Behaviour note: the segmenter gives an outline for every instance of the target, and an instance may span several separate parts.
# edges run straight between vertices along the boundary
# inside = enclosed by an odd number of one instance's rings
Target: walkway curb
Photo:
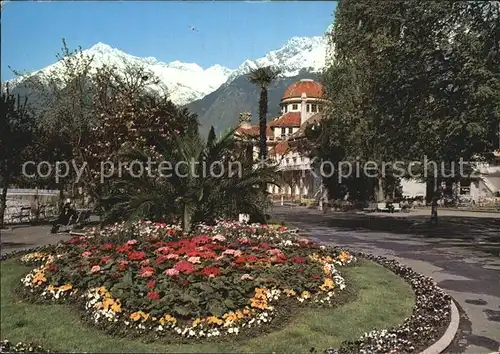
[[[458,309],[453,299],[452,299],[450,304],[451,310],[451,316],[450,323],[447,329],[441,338],[432,345],[425,350],[419,353],[422,354],[439,354],[443,352],[451,344],[454,339],[459,327],[460,317]]]

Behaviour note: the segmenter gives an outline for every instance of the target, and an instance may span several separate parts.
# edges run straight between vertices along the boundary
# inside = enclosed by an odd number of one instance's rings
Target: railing
[[[54,190],[38,189],[39,190],[33,189],[8,189],[7,192],[7,196],[12,195],[52,195],[56,196],[60,193],[59,192],[58,190]]]

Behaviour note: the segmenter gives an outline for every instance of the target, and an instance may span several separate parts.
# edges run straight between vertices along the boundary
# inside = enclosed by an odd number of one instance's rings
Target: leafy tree
[[[234,154],[237,142],[232,131],[218,138],[212,128],[206,142],[201,139],[197,132],[174,138],[175,146],[171,149],[161,149],[161,158],[155,161],[159,163],[150,176],[143,175],[138,178],[128,175],[124,178],[113,180],[113,188],[106,201],[109,206],[108,221],[122,215],[131,218],[146,218],[156,220],[163,220],[167,218],[181,218],[184,230],[189,231],[195,222],[212,222],[219,217],[233,217],[239,213],[250,213],[254,218],[264,219],[263,208],[266,199],[260,187],[261,184],[277,184],[278,177],[275,166],[266,166],[258,165],[251,169],[242,168],[237,163],[240,156]],[[147,151],[130,150],[124,152],[127,158],[145,162],[150,158]],[[161,173],[158,168],[161,161],[168,161],[170,169]]]
[[[1,91],[0,108],[0,186],[2,190],[0,202],[0,228],[4,227],[4,218],[6,206],[7,192],[9,185],[15,177],[19,177],[22,173],[21,168],[23,159],[25,155],[27,148],[32,141],[33,135],[33,126],[34,120],[27,107],[26,100],[22,102],[20,97],[17,97],[9,93],[9,87]]]
[[[436,2],[418,1],[376,2],[343,0],[338,3],[334,27],[330,40],[335,53],[333,61],[324,73],[324,84],[331,103],[317,145],[321,156],[340,159],[358,156],[365,161],[407,161],[422,160],[423,155],[437,162],[457,162],[460,157],[471,160],[486,156],[495,147],[500,107],[499,70],[499,2]],[[379,178],[377,192],[379,200],[382,196],[381,191],[389,185]]]
[[[267,136],[266,132],[267,128],[268,97],[268,88],[273,81],[278,77],[279,71],[270,67],[265,67],[261,68],[257,68],[248,74],[248,78],[251,83],[256,85],[260,89],[259,106],[259,153],[259,157],[263,162],[267,156],[267,142],[266,140]]]

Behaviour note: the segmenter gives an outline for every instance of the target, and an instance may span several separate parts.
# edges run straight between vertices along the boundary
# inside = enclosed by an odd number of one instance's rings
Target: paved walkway
[[[458,345],[450,349],[451,352],[479,353],[489,353],[500,350],[500,214],[480,215],[476,213],[453,212],[439,213],[439,225],[432,227],[428,224],[429,216],[421,213],[387,215],[347,213],[324,213],[303,207],[275,206],[272,212],[273,216],[296,228],[303,230],[301,234],[335,245],[343,245],[356,250],[396,259],[423,274],[433,277],[440,287],[444,289],[455,299],[466,313],[469,319],[461,324],[465,336]]]
[[[50,225],[38,226],[19,225],[21,226],[14,226],[10,229],[0,230],[0,254],[8,253],[13,251],[32,248],[54,243],[71,238],[68,234],[64,233],[56,234],[50,234]]]

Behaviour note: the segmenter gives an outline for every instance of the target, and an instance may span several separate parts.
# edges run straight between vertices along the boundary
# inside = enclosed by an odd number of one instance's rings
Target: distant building
[[[283,195],[287,197],[317,197],[323,188],[321,178],[315,177],[320,175],[319,171],[314,174],[310,158],[299,151],[297,142],[304,137],[306,127],[318,124],[322,118],[322,114],[326,101],[323,97],[324,92],[321,84],[312,80],[304,79],[289,86],[284,93],[280,102],[281,116],[277,117],[268,123],[266,131],[268,151],[269,156],[279,161],[279,170],[281,170],[286,183],[279,187],[275,186],[269,186],[269,192],[275,195]],[[474,173],[468,178],[463,178],[460,182],[453,185],[442,186],[446,190],[454,189],[455,193],[473,200],[477,203],[480,199],[490,198],[500,191],[500,151],[496,153],[497,161],[490,165],[478,166],[474,169]],[[259,149],[258,145],[259,125],[251,125],[251,113],[241,113],[240,118],[240,123],[236,130],[236,135],[252,142],[254,159],[258,157]],[[418,197],[424,197],[428,194],[426,184],[415,180],[402,180],[402,195],[411,198]]]
[[[269,156],[280,162],[279,167],[283,174],[284,179],[287,183],[279,187],[269,185],[269,192],[275,195],[281,195],[299,197],[313,197],[321,188],[321,179],[313,177],[310,157],[301,154],[294,143],[295,139],[303,134],[306,126],[320,120],[322,111],[326,102],[323,98],[323,88],[321,84],[312,80],[305,79],[290,85],[284,93],[280,103],[281,115],[267,124],[267,143]],[[254,156],[258,156],[258,147],[259,125],[250,125],[251,115],[241,115],[240,124],[235,133],[240,136],[255,139]]]

